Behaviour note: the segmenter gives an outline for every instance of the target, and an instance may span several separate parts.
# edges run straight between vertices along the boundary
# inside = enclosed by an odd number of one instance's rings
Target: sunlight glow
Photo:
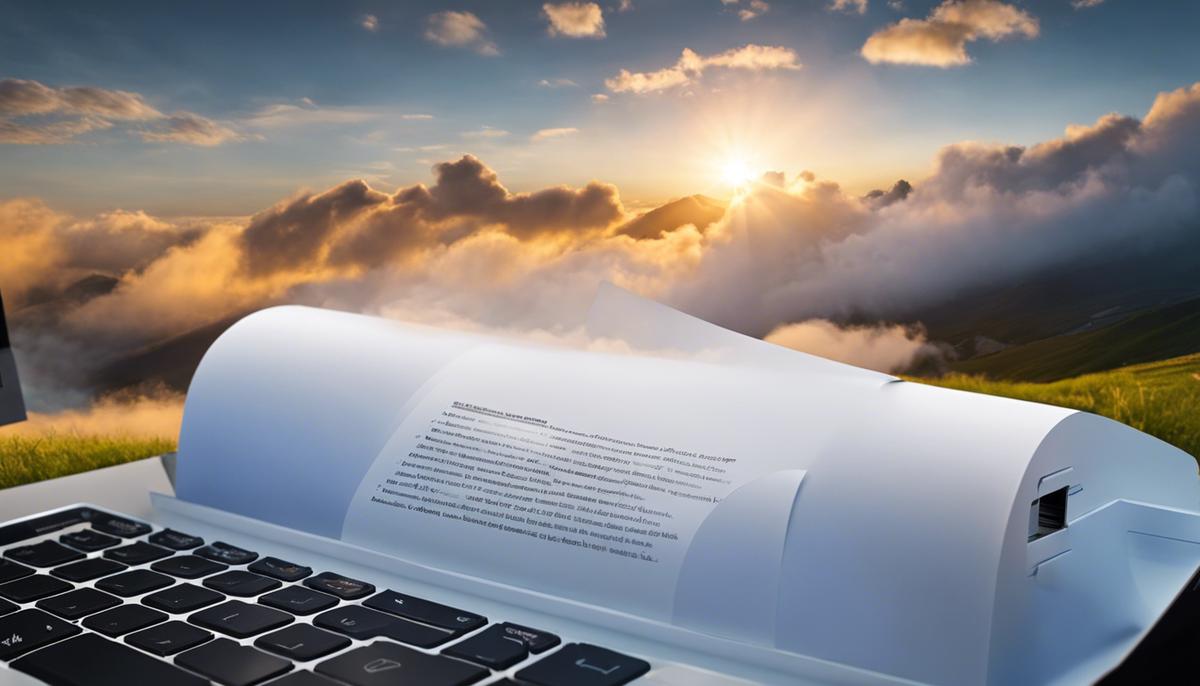
[[[746,185],[753,181],[755,176],[749,165],[742,158],[735,158],[726,161],[722,166],[721,171],[722,180],[730,186],[739,187]]]

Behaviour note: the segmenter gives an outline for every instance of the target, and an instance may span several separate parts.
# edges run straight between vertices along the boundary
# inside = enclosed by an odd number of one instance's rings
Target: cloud
[[[501,138],[510,135],[508,131],[487,126],[485,126],[477,130],[462,132],[460,135],[465,138],[472,139],[484,139]]]
[[[673,88],[691,83],[709,68],[725,68],[752,71],[783,70],[797,70],[802,68],[794,51],[785,47],[749,44],[706,57],[687,48],[683,50],[679,60],[672,66],[652,72],[633,72],[623,69],[615,76],[605,81],[606,86],[613,92],[649,93]]]
[[[0,118],[0,144],[41,145],[55,145],[69,143],[78,136],[92,131],[109,129],[113,126],[110,122],[101,119],[86,117],[84,118],[36,124],[24,124]]]
[[[891,63],[930,66],[945,68],[969,64],[971,59],[966,50],[967,43],[986,38],[993,42],[1012,37],[1035,38],[1039,32],[1038,20],[1020,8],[995,0],[945,0],[924,19],[905,18],[871,35],[861,49],[861,55],[871,63]]]
[[[379,21],[377,16],[372,14],[364,14],[360,21],[360,26],[364,29],[370,32],[376,32],[379,28]]]
[[[578,87],[577,83],[570,79],[564,78],[557,78],[553,79],[543,79],[538,82],[539,87],[551,88],[574,87]]]
[[[595,93],[590,96],[591,101],[594,103],[603,103],[607,102],[611,98],[607,94],[601,93]]]
[[[722,4],[728,7],[736,10],[741,21],[748,21],[758,17],[770,10],[770,5],[764,0],[722,0]]]
[[[573,38],[605,38],[605,25],[601,8],[596,2],[564,2],[560,3],[546,3],[541,7],[549,23],[547,30],[550,36],[563,36]]]
[[[0,114],[16,117],[51,114],[64,114],[112,120],[145,120],[161,118],[163,114],[146,103],[140,94],[92,87],[71,87],[53,88],[35,81],[6,78],[0,81]]]
[[[488,26],[474,14],[467,11],[444,11],[429,15],[424,35],[427,40],[445,47],[458,47],[467,48],[485,56],[498,56],[501,52],[488,36]]]
[[[917,367],[943,362],[947,348],[929,342],[923,330],[918,327],[898,325],[843,326],[821,318],[779,326],[765,336],[765,340],[789,348],[858,366],[891,373],[902,373]]]
[[[830,10],[862,15],[866,13],[868,6],[868,0],[834,0],[829,6]]]
[[[260,129],[277,129],[308,126],[357,124],[379,118],[381,113],[358,108],[326,107],[318,106],[312,99],[305,98],[295,102],[273,104],[265,106],[240,121],[243,126]],[[407,119],[412,115],[401,115],[401,119]]]
[[[180,143],[202,147],[215,147],[231,141],[243,140],[243,136],[232,129],[210,119],[188,112],[177,112],[166,119],[163,124],[152,130],[144,131],[141,135],[143,140],[150,142],[167,142]]]
[[[624,12],[631,11],[634,7],[632,0],[619,0],[618,5],[617,3],[616,11],[620,12]]]
[[[1105,0],[1071,0],[1071,4],[1074,9],[1082,9],[1094,7],[1101,5]]]
[[[17,144],[40,145],[67,143],[86,133],[113,128],[115,122],[150,122],[152,128],[140,131],[141,139],[150,142],[173,142],[209,147],[245,138],[232,129],[192,112],[180,111],[168,116],[146,103],[143,97],[136,93],[92,87],[51,87],[35,81],[8,78],[0,81],[0,144]]]
[[[532,141],[537,142],[572,135],[578,133],[579,129],[572,127],[563,127],[559,128],[548,128],[539,130],[530,137]]]
[[[425,113],[408,113],[400,115],[400,119],[408,121],[424,121],[431,120],[435,118],[433,115]]]

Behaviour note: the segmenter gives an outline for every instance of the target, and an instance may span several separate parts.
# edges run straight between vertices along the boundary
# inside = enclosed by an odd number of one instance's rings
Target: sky
[[[431,180],[431,165],[470,153],[482,159],[516,191],[599,180],[617,185],[626,206],[643,209],[693,192],[728,198],[738,176],[770,170],[812,171],[858,193],[930,174],[937,150],[947,142],[968,140],[1028,144],[1060,135],[1069,123],[1089,123],[1111,111],[1140,117],[1156,94],[1191,83],[1200,72],[1200,6],[1194,3],[1060,0],[979,3],[984,10],[951,16],[935,2],[870,0],[841,2],[613,0],[599,3],[482,2],[428,3],[0,3],[0,79],[53,89],[86,88],[131,94],[146,110],[113,116],[76,105],[34,112],[0,96],[0,195],[37,197],[63,211],[82,214],[122,209],[172,216],[246,216],[302,188],[318,189],[356,177],[383,191]],[[915,57],[897,32],[914,26],[936,45]]]

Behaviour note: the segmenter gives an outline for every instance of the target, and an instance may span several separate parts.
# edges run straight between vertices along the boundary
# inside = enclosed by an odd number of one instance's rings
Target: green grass
[[[1200,298],[1176,304],[1141,312],[1115,324],[1091,331],[1047,338],[953,364],[952,371],[970,375],[984,375],[999,379],[1044,382],[1073,378],[1083,375],[1158,360],[1165,360],[1200,350]]]
[[[936,379],[912,379],[924,383],[1069,407],[1109,417],[1164,440],[1195,456],[1200,456],[1200,353],[1137,365],[1047,383],[999,381],[976,375],[954,374]]]
[[[175,441],[167,439],[124,436],[101,436],[51,433],[42,435],[0,435],[0,488],[8,487],[118,464],[169,452],[175,449]]]

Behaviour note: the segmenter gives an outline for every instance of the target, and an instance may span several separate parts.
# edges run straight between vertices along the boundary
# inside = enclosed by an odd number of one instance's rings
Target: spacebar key
[[[135,683],[163,686],[208,686],[208,681],[134,649],[94,634],[84,634],[77,637],[48,647],[10,664],[12,668],[26,673],[54,686],[124,686]]]

